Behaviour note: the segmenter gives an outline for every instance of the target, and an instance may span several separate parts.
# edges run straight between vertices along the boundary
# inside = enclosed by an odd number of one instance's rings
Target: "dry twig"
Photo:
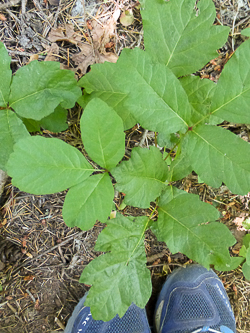
[[[0,10],[4,10],[9,7],[16,6],[18,5],[21,0],[10,0],[9,2],[2,4],[0,4]]]

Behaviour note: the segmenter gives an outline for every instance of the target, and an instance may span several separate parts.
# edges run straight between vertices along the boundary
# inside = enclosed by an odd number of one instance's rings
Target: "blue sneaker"
[[[133,304],[130,306],[124,316],[121,319],[118,315],[109,322],[97,321],[93,319],[91,315],[90,308],[85,306],[84,305],[87,295],[87,293],[79,302],[75,308],[70,318],[64,331],[64,333],[149,333],[151,332],[147,318],[145,309],[142,309]]]
[[[210,332],[216,333],[220,332],[227,333],[236,333],[236,328],[235,321],[233,312],[231,308],[229,300],[223,285],[218,276],[212,270],[208,270],[200,265],[191,265],[184,268],[176,269],[167,279],[162,289],[156,304],[155,319],[155,327],[157,333],[189,333]]]

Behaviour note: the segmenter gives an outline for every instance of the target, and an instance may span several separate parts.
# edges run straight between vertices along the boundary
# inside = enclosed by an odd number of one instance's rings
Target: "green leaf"
[[[166,185],[167,173],[168,175],[167,164],[163,161],[161,152],[157,148],[153,146],[149,149],[137,147],[132,150],[131,159],[128,161],[124,161],[117,167],[110,171],[117,181],[116,188],[120,191],[126,194],[124,201],[127,205],[131,205],[142,208],[147,208],[150,206],[150,202],[155,200],[155,198],[159,196]]]
[[[169,180],[172,181],[176,181],[181,179],[187,176],[192,172],[192,168],[189,161],[186,157],[185,154],[180,154],[179,156],[175,158],[175,160],[171,163],[169,175]]]
[[[230,256],[227,248],[231,246],[236,242],[234,238],[226,226],[217,222],[210,222],[219,218],[219,212],[212,206],[206,203],[200,201],[198,196],[189,194],[184,191],[168,189],[171,194],[167,193],[167,198],[165,198],[166,193],[161,196],[159,202],[159,215],[157,223],[153,223],[152,230],[156,235],[158,240],[166,243],[172,253],[180,252],[185,254],[192,259],[198,262],[208,268],[210,264],[220,264],[230,261]],[[169,201],[172,195],[173,199]]]
[[[42,119],[41,119],[40,123],[43,128],[52,132],[57,133],[64,131],[67,129],[68,129],[67,118],[68,111],[59,105],[56,108],[50,115]]]
[[[180,137],[178,133],[173,133],[169,135],[165,135],[164,133],[158,133],[157,140],[158,145],[161,147],[165,147],[169,149],[171,149],[180,142]]]
[[[133,24],[134,20],[133,12],[131,8],[130,10],[127,10],[123,12],[122,13],[120,17],[120,23],[124,26],[126,27],[132,24]]]
[[[250,265],[249,265],[246,263],[244,263],[242,267],[242,271],[246,279],[250,281]]]
[[[18,187],[20,190],[34,194],[48,194],[62,191],[86,179],[93,171],[92,167],[81,153],[77,149],[58,139],[36,136],[23,139],[18,141],[14,147],[14,151],[11,155],[7,165],[8,174],[12,177],[12,181],[13,185]]]
[[[242,223],[242,226],[247,230],[249,230],[250,228],[250,218],[245,219]]]
[[[125,134],[123,131],[123,123],[121,119],[112,108],[109,107],[106,103],[99,99],[95,98],[89,103],[85,109],[80,121],[82,140],[89,157],[102,167],[108,170],[116,166],[123,157],[125,152]]]
[[[230,260],[224,263],[219,265],[215,265],[215,269],[219,271],[228,271],[235,270],[238,266],[242,264],[242,263],[245,259],[242,257],[230,257]]]
[[[246,258],[246,254],[247,250],[245,245],[242,245],[242,246],[239,252],[239,255],[245,258]]]
[[[15,113],[10,110],[0,110],[0,143],[1,141],[0,148],[0,169],[6,171],[6,164],[8,160],[10,155],[13,151],[13,145],[19,140],[24,137],[29,136],[29,134],[21,120],[19,119]],[[19,162],[18,163],[20,166]]]
[[[97,220],[104,222],[106,221],[112,209],[112,205],[114,196],[114,189],[112,183],[108,174],[106,173],[91,176],[84,181],[74,187],[70,188],[66,196],[62,212],[65,223],[70,227],[77,226],[83,230],[88,230],[93,227]]]
[[[99,248],[112,250],[111,252],[100,256],[92,261],[84,270],[80,278],[80,282],[92,285],[86,300],[85,305],[90,307],[93,318],[97,320],[109,321],[117,314],[121,317],[123,316],[132,302],[143,309],[150,298],[152,289],[150,272],[146,267],[146,258],[144,244],[144,233],[147,226],[147,218],[143,217],[135,218],[134,220],[124,217],[118,214],[117,218],[107,222],[108,226],[104,236],[100,235]],[[130,240],[128,249],[124,245],[124,239],[118,238],[121,231],[125,238]]]
[[[50,115],[44,118],[43,118],[39,121],[32,119],[24,118],[20,117],[25,125],[28,131],[31,132],[41,132],[41,127],[52,132],[57,133],[65,130],[69,127],[68,126],[67,122],[66,124],[68,111],[59,105]]]
[[[117,63],[113,64],[105,63],[101,67],[93,64],[91,72],[84,76],[79,83],[84,86],[87,93],[92,93],[90,98],[99,97],[115,110],[123,120],[125,128],[132,127],[137,121],[143,127],[153,131],[161,132],[167,135],[179,131],[186,132],[191,116],[191,109],[185,92],[178,80],[171,71],[162,64],[158,64],[154,63],[149,55],[145,51],[138,49],[124,49]],[[127,122],[128,114],[133,117],[133,122]],[[109,74],[108,70],[111,70]]]
[[[25,126],[30,133],[35,132],[41,132],[40,126],[40,122],[32,119],[25,118],[19,117],[22,121]]]
[[[244,195],[248,193],[250,189],[250,145],[246,142],[234,134],[220,127],[205,125],[201,125],[190,131],[184,139],[183,146],[184,153],[189,160],[190,164],[195,172],[199,175],[204,182],[213,187],[219,187],[223,181],[229,189],[234,193]]]
[[[60,103],[63,108],[70,108],[74,106],[76,101],[81,96],[81,91],[77,84],[72,71],[65,70],[61,70],[59,62],[44,62],[32,61],[27,65],[18,69],[15,75],[11,86],[10,105],[21,117],[39,120],[51,114]]]
[[[98,237],[95,248],[96,251],[108,252],[109,251],[116,251],[116,250],[133,252],[136,245],[140,239],[144,237],[145,229],[147,225],[146,223],[148,219],[147,217],[139,217],[135,218],[131,216],[126,217],[119,213],[117,213],[117,218],[107,221],[107,227],[102,231]]]
[[[106,62],[103,64],[96,64],[91,66],[91,71],[81,78],[78,83],[80,86],[85,88],[84,93],[82,97],[78,99],[78,103],[84,108],[91,99],[96,97],[100,98],[116,111],[118,115],[122,118],[124,125],[124,129],[128,129],[132,127],[136,124],[136,120],[124,103],[128,95],[126,87],[123,82],[122,77],[124,77],[123,72],[118,68],[123,68],[127,66],[126,62],[123,66],[123,51],[118,59],[117,63],[112,63]]]
[[[246,234],[243,239],[243,245],[247,248],[249,248],[250,246],[250,234]]]
[[[10,68],[11,58],[12,57],[9,57],[8,53],[3,43],[1,41],[0,43],[0,70],[1,74],[0,89],[0,107],[6,107],[7,105],[9,96],[11,79],[12,77],[12,72]]]
[[[250,37],[250,28],[246,28],[242,30],[241,33],[241,34],[245,36]]]
[[[250,247],[248,247],[246,253],[246,261],[247,265],[249,265],[250,267]]]
[[[187,76],[179,79],[188,97],[189,103],[193,106],[192,125],[200,121],[204,122],[206,121],[212,124],[217,124],[223,121],[225,119],[220,119],[212,115],[209,117],[209,121],[205,116],[209,114],[213,96],[216,86],[216,84],[210,80],[206,79],[200,79],[200,77],[194,76]]]
[[[176,76],[181,76],[192,73],[201,68],[210,60],[218,56],[216,50],[220,48],[226,42],[229,31],[229,27],[215,26],[213,24],[216,14],[215,8],[212,0],[207,0],[199,1],[197,5],[198,11],[194,10],[196,0],[187,1],[185,0],[171,0],[167,1],[161,0],[155,1],[149,0],[145,0],[145,9],[141,11],[143,21],[145,50],[150,53],[156,61],[166,65],[173,71]]]
[[[250,60],[249,56],[250,52],[250,40],[247,40],[237,49],[232,57],[225,66],[220,77],[214,93],[210,112],[211,114],[228,121],[236,123],[250,123]]]

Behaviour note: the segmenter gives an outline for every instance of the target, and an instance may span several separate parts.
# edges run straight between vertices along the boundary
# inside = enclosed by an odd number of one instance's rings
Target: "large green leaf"
[[[212,206],[199,200],[198,196],[175,189],[170,189],[159,199],[159,215],[157,223],[153,224],[152,229],[159,241],[164,241],[167,245],[172,253],[181,252],[208,268],[210,264],[220,264],[230,260],[228,248],[234,244],[235,240],[231,233],[225,225],[217,222],[211,222],[219,218],[219,212]]]
[[[179,79],[188,97],[189,102],[193,108],[193,112],[191,120],[193,125],[194,124],[200,121],[204,122],[208,122],[211,124],[218,124],[224,120],[218,118],[213,115],[209,116],[210,115],[210,111],[212,100],[216,85],[213,81],[206,79],[202,79],[197,76],[187,76]]]
[[[92,285],[86,300],[85,305],[90,307],[93,318],[105,321],[112,319],[117,314],[122,317],[132,302],[143,309],[150,298],[152,289],[150,272],[146,267],[146,258],[144,244],[144,233],[147,226],[147,218],[143,217],[135,218],[133,222],[131,218],[124,217],[118,214],[118,217],[114,220],[107,222],[107,230],[104,230],[104,236],[100,235],[97,242],[98,246],[102,251],[111,250],[111,252],[98,257],[91,262],[84,270],[79,281],[81,282]],[[124,236],[123,240],[119,234]],[[126,248],[125,244],[129,245]]]
[[[44,62],[32,61],[32,62],[18,70],[13,78],[13,81],[11,86],[10,101],[10,106],[22,117],[39,120],[51,114],[60,103],[63,108],[70,108],[74,106],[76,101],[81,96],[81,90],[77,85],[73,72],[68,70],[61,70],[59,62]]]
[[[248,247],[246,253],[246,262],[250,267],[250,247]]]
[[[11,155],[7,165],[8,174],[12,177],[12,184],[22,190],[34,194],[48,194],[62,191],[86,179],[93,171],[92,167],[81,153],[77,149],[58,139],[52,138],[46,138],[38,136],[19,140],[14,147],[14,151]]]
[[[79,82],[80,86],[85,88],[83,96],[79,98],[78,103],[84,108],[91,99],[96,97],[100,98],[116,111],[118,115],[122,118],[124,125],[124,129],[128,129],[132,127],[137,123],[135,119],[128,108],[124,104],[126,97],[127,99],[128,92],[126,88],[127,84],[123,82],[123,78],[127,78],[124,75],[124,72],[120,69],[126,67],[126,64],[123,65],[123,51],[116,64],[108,62],[106,62],[103,64],[96,64],[91,66],[91,71],[81,78]]]
[[[201,125],[189,132],[186,136],[183,143],[183,152],[188,160],[193,169],[201,178],[205,182],[211,186],[219,187],[223,181],[233,193],[244,195],[250,191],[250,145],[239,137],[228,131],[220,127],[207,125]]]
[[[87,105],[81,118],[81,134],[85,149],[92,160],[93,160],[102,167],[109,170],[117,165],[119,161],[123,158],[125,151],[125,134],[123,131],[123,123],[121,119],[112,108],[109,107],[106,103],[99,99],[95,98]]]
[[[20,139],[30,135],[29,134],[21,120],[20,120],[15,113],[10,110],[0,110],[0,169],[6,171],[6,164],[8,160],[10,155],[13,151],[13,145]]]
[[[67,117],[68,111],[59,105],[56,108],[51,114],[44,118],[43,117],[40,121],[32,119],[24,118],[20,117],[25,125],[28,131],[31,132],[41,132],[41,127],[52,132],[57,133],[63,131],[65,131],[68,127],[67,121]]]
[[[169,178],[168,176],[169,181],[176,181],[181,179],[187,176],[192,172],[192,168],[189,161],[186,157],[185,154],[180,154],[179,156],[175,158],[175,160],[171,163],[170,167]]]
[[[70,188],[66,196],[62,212],[65,223],[70,227],[77,226],[83,230],[87,230],[91,228],[97,220],[105,222],[110,214],[111,213],[114,195],[114,189],[112,183],[108,174],[106,173],[91,176],[84,181],[74,187]]]
[[[250,234],[246,234],[243,239],[243,244],[246,248],[250,248]]]
[[[146,51],[150,53],[156,61],[166,65],[173,71],[176,76],[181,76],[192,73],[201,68],[210,60],[218,56],[216,51],[226,42],[229,31],[229,27],[217,26],[212,26],[216,15],[215,7],[212,0],[205,0],[199,1],[197,5],[198,11],[193,10],[197,0],[171,0],[167,1],[161,0],[144,0],[143,10],[141,12],[143,21],[144,33],[144,40]]]
[[[246,251],[246,262],[243,264],[242,269],[244,275],[247,280],[250,280],[250,247],[248,247]]]
[[[241,31],[241,35],[245,36],[250,37],[250,28],[246,28]]]
[[[22,121],[25,126],[30,133],[39,132],[41,132],[40,123],[40,121],[38,121],[31,119],[19,117]]]
[[[145,128],[167,134],[173,133],[179,130],[185,132],[190,122],[191,114],[191,109],[186,94],[179,81],[167,67],[159,63],[154,63],[149,55],[145,51],[138,49],[124,49],[117,63],[115,64],[103,63],[102,67],[98,65],[93,65],[90,73],[89,73],[80,80],[81,87],[83,85],[87,93],[91,93],[90,98],[99,97],[106,101],[108,105],[113,107],[114,109],[123,120],[125,128],[132,127],[137,121]],[[134,122],[127,122],[127,112],[133,116]],[[112,68],[111,74],[107,74],[109,68]]]
[[[250,50],[250,40],[247,40],[237,49],[235,53],[225,66],[219,79],[212,101],[211,110],[210,109],[211,114],[228,121],[240,123],[250,123],[250,56],[249,58]]]
[[[10,89],[10,86],[12,74],[11,68],[10,70],[11,57],[9,57],[8,53],[3,43],[1,41],[0,43],[0,70],[1,74],[0,87],[0,107],[5,107],[7,106]]]
[[[102,231],[98,237],[95,248],[96,251],[101,251],[106,252],[118,249],[121,251],[127,251],[132,253],[138,241],[142,239],[147,226],[146,221],[147,223],[148,218],[144,217],[135,218],[131,216],[126,217],[117,212],[117,218],[113,219],[107,221],[107,227]]]
[[[67,117],[68,111],[65,109],[60,105],[55,108],[55,109],[51,114],[46,117],[41,119],[40,123],[41,127],[52,132],[57,133],[64,131],[68,128],[67,119]]]
[[[240,265],[241,265],[245,258],[241,257],[230,257],[230,260],[218,265],[215,265],[214,268],[219,271],[230,271],[235,269]]]
[[[245,277],[249,282],[250,280],[250,265],[249,265],[245,262],[242,267],[242,271]]]
[[[150,205],[150,202],[155,200],[160,194],[166,185],[167,174],[168,176],[167,164],[163,161],[161,152],[157,148],[152,146],[150,150],[138,147],[133,149],[130,161],[124,161],[117,167],[111,171],[117,182],[116,187],[119,191],[126,193],[125,200],[124,200],[126,204],[147,209]]]

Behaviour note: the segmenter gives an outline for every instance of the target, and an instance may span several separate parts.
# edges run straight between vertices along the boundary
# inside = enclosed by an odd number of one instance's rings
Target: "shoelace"
[[[225,326],[220,326],[220,331],[213,329],[208,326],[204,326],[204,327],[198,329],[192,332],[193,333],[198,333],[202,332],[206,333],[204,332],[211,333],[209,332],[214,333],[235,333],[232,330]]]

